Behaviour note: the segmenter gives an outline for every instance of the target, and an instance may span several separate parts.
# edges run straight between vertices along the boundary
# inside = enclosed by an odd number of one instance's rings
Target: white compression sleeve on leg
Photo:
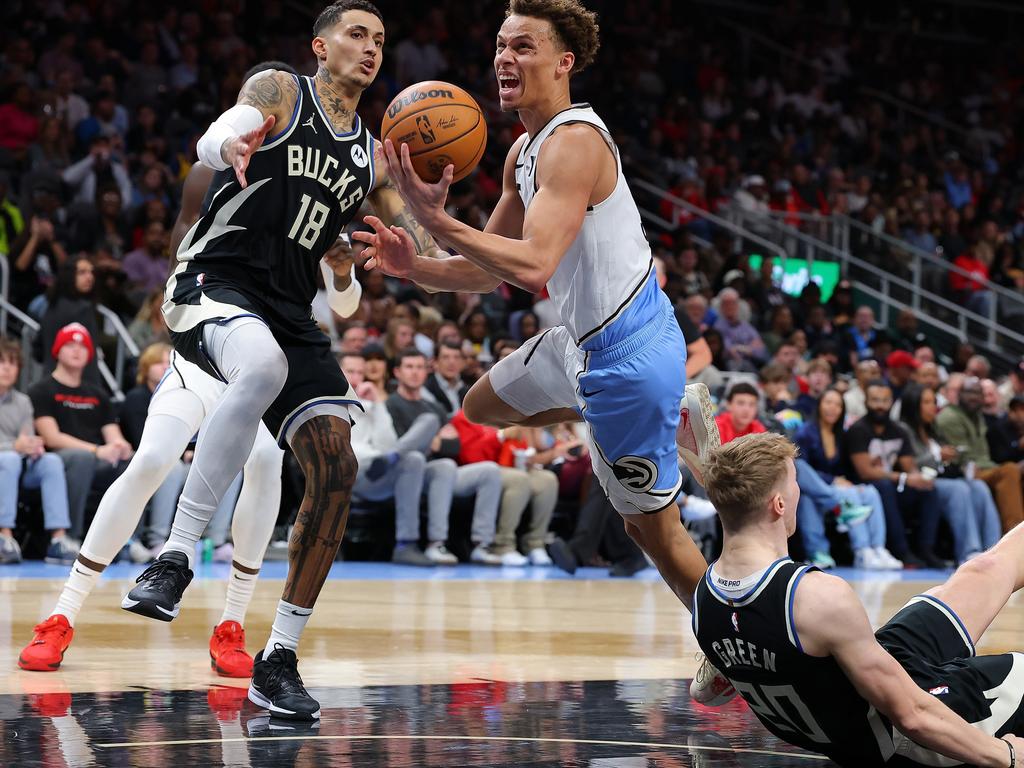
[[[260,111],[251,105],[237,104],[226,111],[209,127],[197,144],[197,153],[200,160],[206,165],[217,170],[225,170],[229,166],[222,158],[221,149],[227,139],[238,137],[257,129],[264,123],[264,117]]]
[[[362,292],[361,285],[355,276],[355,267],[353,263],[350,274],[351,281],[349,287],[343,292],[338,292],[334,286],[334,270],[322,259],[320,265],[326,287],[328,304],[334,312],[343,318],[351,317],[359,308]]]

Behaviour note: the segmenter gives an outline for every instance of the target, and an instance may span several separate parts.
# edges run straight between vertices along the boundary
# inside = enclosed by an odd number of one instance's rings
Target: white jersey
[[[523,145],[516,162],[515,173],[518,191],[527,210],[537,190],[536,178],[538,157],[544,142],[559,126],[583,122],[594,126],[607,143],[616,159],[617,181],[611,196],[588,209],[578,235],[563,256],[555,272],[547,283],[547,289],[563,323],[579,346],[605,346],[598,337],[614,323],[627,333],[646,322],[651,298],[643,288],[653,285],[654,292],[658,290],[653,274],[652,254],[641,224],[640,214],[623,175],[619,153],[605,124],[588,104],[573,106],[557,114]]]

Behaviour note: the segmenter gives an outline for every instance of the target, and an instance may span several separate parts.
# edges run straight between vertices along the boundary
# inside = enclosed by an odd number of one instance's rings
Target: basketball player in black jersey
[[[701,648],[743,696],[764,726],[782,740],[828,756],[843,767],[969,765],[1013,768],[1024,742],[1011,734],[1024,730],[1024,653],[975,656],[975,643],[1013,593],[1024,587],[1024,525],[1011,530],[992,550],[962,565],[948,581],[914,598],[874,634],[867,616],[851,587],[841,579],[793,562],[787,557],[787,537],[793,533],[800,491],[795,479],[795,447],[781,435],[767,433],[740,438],[711,453],[704,470],[707,491],[721,518],[725,536],[722,557],[710,567],[695,591],[693,628]]]
[[[228,384],[200,433],[194,461],[180,500],[170,538],[156,563],[142,575],[122,605],[143,615],[172,617],[192,576],[190,568],[194,546],[252,446],[260,416],[280,442],[290,444],[307,480],[304,494],[289,547],[290,570],[267,645],[255,660],[249,698],[278,717],[316,719],[320,705],[303,688],[294,651],[341,542],[357,464],[350,445],[350,408],[359,404],[330,352],[329,341],[311,318],[318,263],[366,198],[385,221],[413,230],[429,256],[437,247],[410,215],[390,180],[380,146],[354,112],[360,96],[379,72],[385,33],[380,10],[365,0],[343,0],[325,8],[314,24],[312,49],[319,63],[316,78],[300,78],[274,71],[248,80],[235,105],[210,126],[196,147],[202,162],[218,171],[204,201],[203,215],[186,234],[177,252],[178,265],[167,284],[164,314],[177,352]]]

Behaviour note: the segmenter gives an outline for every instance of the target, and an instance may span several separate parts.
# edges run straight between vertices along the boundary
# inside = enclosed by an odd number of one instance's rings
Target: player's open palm
[[[270,114],[259,128],[227,141],[222,148],[222,159],[234,168],[239,184],[244,190],[248,185],[245,174],[252,156],[260,147],[276,122],[276,117]]]
[[[397,187],[400,194],[420,223],[428,226],[432,216],[443,212],[448,193],[454,174],[454,166],[450,164],[445,168],[439,181],[432,184],[423,181],[414,169],[408,145],[403,143],[400,149],[400,156],[391,139],[384,141],[384,151],[390,177]]]
[[[408,277],[412,272],[417,255],[415,244],[404,228],[396,226],[387,227],[378,217],[369,215],[364,217],[364,222],[373,228],[374,232],[357,231],[352,234],[353,239],[368,244],[364,254],[368,257],[364,267],[368,270],[376,268],[388,275],[400,278]]]

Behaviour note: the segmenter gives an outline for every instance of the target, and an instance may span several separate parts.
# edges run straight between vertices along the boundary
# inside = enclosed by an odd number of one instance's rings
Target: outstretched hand
[[[449,164],[445,168],[439,181],[430,185],[421,179],[413,166],[408,145],[403,143],[400,149],[400,157],[391,139],[386,139],[383,144],[385,157],[390,178],[418,221],[429,229],[429,223],[439,214],[443,212],[449,189],[454,177],[454,165]]]
[[[248,186],[245,174],[252,156],[260,147],[276,122],[275,115],[269,115],[260,127],[243,135],[227,140],[222,147],[222,159],[234,168],[237,180],[243,189]]]
[[[387,275],[400,278],[409,277],[412,272],[417,255],[415,244],[404,228],[396,226],[387,227],[379,218],[371,215],[364,216],[364,222],[373,228],[374,232],[355,231],[352,235],[353,239],[364,243],[368,246],[363,253],[368,257],[363,267],[368,270],[377,268]]]

